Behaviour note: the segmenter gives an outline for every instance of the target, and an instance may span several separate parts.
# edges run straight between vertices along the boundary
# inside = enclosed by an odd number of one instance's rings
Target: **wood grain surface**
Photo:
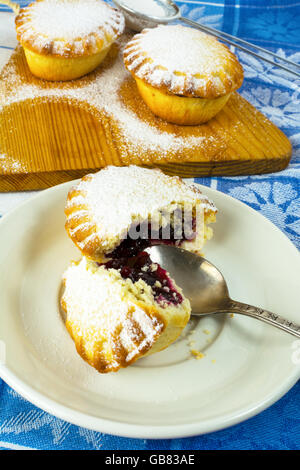
[[[288,165],[291,155],[291,145],[286,136],[273,124],[237,93],[233,94],[225,107],[215,118],[202,126],[178,126],[166,123],[155,117],[139,97],[134,80],[128,76],[118,91],[122,105],[140,121],[159,133],[166,133],[172,138],[182,140],[182,145],[160,153],[155,144],[152,148],[140,147],[121,129],[118,118],[90,104],[90,93],[81,101],[60,96],[48,97],[44,91],[56,87],[63,96],[65,86],[68,90],[91,84],[116,61],[122,60],[118,51],[112,52],[105,63],[89,76],[73,82],[52,84],[33,77],[28,69],[22,48],[18,47],[0,75],[0,191],[8,191],[41,189],[76,178],[110,164],[119,166],[133,164],[160,168],[168,174],[175,174],[185,177],[228,175],[246,175],[280,171]],[[34,98],[23,99],[22,92],[24,85],[34,86]],[[200,144],[190,145],[191,138]],[[43,91],[38,97],[39,89]]]

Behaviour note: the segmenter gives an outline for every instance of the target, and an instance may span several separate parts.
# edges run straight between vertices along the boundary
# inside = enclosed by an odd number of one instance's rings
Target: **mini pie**
[[[84,257],[79,263],[75,263],[68,268],[64,275],[65,290],[61,302],[62,307],[66,313],[66,326],[75,343],[77,351],[85,361],[102,373],[117,371],[122,367],[126,367],[141,357],[162,350],[177,339],[190,318],[191,307],[189,301],[184,298],[181,290],[160,266],[152,263],[146,253],[141,253],[128,267],[114,260],[111,265],[101,265]]]
[[[124,18],[120,12],[100,0],[39,0],[21,9],[15,20],[16,25],[17,37],[23,47],[29,68],[33,74],[40,78],[53,81],[60,80],[71,80],[82,76],[92,71],[102,62],[114,41],[122,34],[125,25]]]
[[[196,253],[201,253],[204,242],[212,236],[212,229],[206,225],[214,221],[217,210],[213,203],[194,185],[187,185],[178,177],[171,177],[166,175],[159,170],[132,166],[126,167],[119,167],[109,166],[97,173],[86,176],[74,187],[69,192],[65,209],[66,219],[66,229],[70,237],[80,250],[84,256],[100,262],[105,262],[111,259],[120,258],[127,258],[135,255],[149,246],[162,243],[179,245],[183,248]]]
[[[138,89],[142,97],[154,114],[169,122],[181,125],[197,125],[207,121],[217,114],[227,102],[232,92],[241,86],[243,79],[243,69],[235,55],[224,45],[211,36],[192,28],[184,27],[180,25],[160,25],[152,29],[146,29],[132,38],[124,49],[124,62],[126,67],[131,73],[136,81]]]

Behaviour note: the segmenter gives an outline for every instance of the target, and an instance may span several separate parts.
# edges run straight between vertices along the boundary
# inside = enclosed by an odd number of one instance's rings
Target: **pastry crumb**
[[[195,357],[198,360],[203,359],[201,358],[205,357],[205,353],[204,355],[202,352],[195,349],[191,349],[190,351],[191,355]]]
[[[230,318],[234,318],[234,314],[232,312],[230,315]]]
[[[153,272],[157,271],[158,265],[154,263],[152,263],[150,267],[151,272]]]
[[[216,360],[214,359],[210,362],[215,363],[216,363]]]
[[[204,329],[203,332],[204,334],[209,335],[210,333],[210,331],[206,329]]]

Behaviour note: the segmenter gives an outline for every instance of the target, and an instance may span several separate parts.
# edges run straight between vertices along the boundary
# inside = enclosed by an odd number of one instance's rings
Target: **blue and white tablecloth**
[[[149,449],[153,450],[210,449],[300,449],[300,383],[296,384],[290,392],[270,408],[250,420],[225,430],[193,438],[155,441],[121,438],[90,431],[67,423],[52,416],[30,404],[0,380],[0,449],[19,449],[24,448],[47,449]],[[241,94],[266,115],[287,134],[293,145],[293,156],[289,168],[280,173],[259,176],[219,178],[199,178],[197,182],[216,188],[248,204],[268,218],[276,225],[300,248],[300,80],[285,72],[241,52],[236,51],[244,67],[245,79]],[[183,15],[268,48],[284,57],[300,63],[300,1],[292,0],[225,0],[189,1],[177,1]],[[16,42],[13,26],[13,19],[7,7],[0,5],[0,66],[7,60]],[[0,194],[0,214],[2,215],[29,197],[31,193]]]

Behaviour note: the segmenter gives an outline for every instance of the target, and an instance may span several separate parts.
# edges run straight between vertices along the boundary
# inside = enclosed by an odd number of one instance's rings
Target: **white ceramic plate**
[[[73,343],[66,331],[58,307],[61,274],[72,259],[79,259],[79,253],[68,238],[64,229],[64,207],[66,195],[71,182],[43,192],[19,207],[0,221],[0,339],[6,344],[6,363],[0,367],[0,375],[9,385],[34,404],[55,415],[72,423],[102,432],[138,438],[175,438],[214,431],[239,422],[256,414],[279,399],[300,377],[300,367],[292,359],[297,343],[293,337],[261,322],[242,316],[212,317],[194,320],[180,340],[165,351],[139,361],[132,366],[117,373],[102,375],[86,364],[77,354]],[[274,225],[249,207],[219,192],[205,187],[203,191],[214,201],[219,209],[214,238],[206,247],[206,257],[219,267],[227,280],[233,298],[261,306],[299,322],[300,257],[295,247]],[[200,360],[191,357],[189,341],[206,355]]]

